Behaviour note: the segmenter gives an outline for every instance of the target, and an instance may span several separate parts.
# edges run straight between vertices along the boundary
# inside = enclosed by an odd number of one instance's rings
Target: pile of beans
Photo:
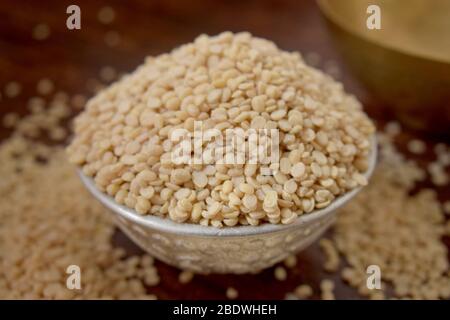
[[[374,127],[355,98],[345,93],[341,85],[323,73],[306,65],[299,54],[281,51],[272,42],[243,33],[234,34],[226,32],[213,37],[203,35],[167,54],[149,58],[133,72],[100,92],[88,102],[85,110],[75,119],[75,136],[67,150],[72,163],[81,166],[84,174],[93,178],[97,188],[113,197],[117,203],[126,205],[142,215],[157,215],[177,221],[217,227],[269,223],[290,224],[300,215],[328,206],[335,198],[356,187],[368,184],[363,174],[367,169]],[[247,163],[242,164],[224,164],[205,161],[200,164],[177,164],[170,159],[177,146],[170,137],[177,128],[193,132],[196,121],[201,121],[204,128],[224,131],[228,129],[274,129],[279,131],[279,161],[270,165],[271,175],[262,174],[262,164]],[[202,159],[209,158],[205,149]]]
[[[113,221],[100,203],[90,196],[75,173],[73,166],[68,163],[62,146],[50,146],[36,141],[47,137],[58,142],[64,134],[54,135],[65,131],[63,122],[71,113],[66,94],[58,94],[49,102],[34,98],[30,99],[33,112],[21,118],[12,112],[3,117],[3,124],[13,129],[11,136],[0,143],[0,221],[0,299],[156,299],[155,295],[148,293],[148,288],[159,283],[159,277],[152,257],[147,255],[137,256],[127,256],[124,249],[113,246],[111,242],[115,228]],[[79,268],[80,287],[68,287],[67,282],[71,274],[67,272],[72,265]]]
[[[411,195],[417,183],[425,178],[427,173],[415,163],[406,159],[396,149],[391,136],[379,133],[381,159],[368,187],[355,197],[340,213],[334,228],[334,243],[350,265],[342,270],[342,278],[357,289],[360,294],[374,298],[384,298],[389,289],[393,288],[395,296],[402,298],[425,299],[450,298],[450,276],[447,246],[442,242],[443,237],[450,236],[450,222],[445,216],[442,206],[434,189],[423,189]],[[367,277],[366,268],[370,265],[376,265],[381,269],[382,290],[369,290],[366,283]]]

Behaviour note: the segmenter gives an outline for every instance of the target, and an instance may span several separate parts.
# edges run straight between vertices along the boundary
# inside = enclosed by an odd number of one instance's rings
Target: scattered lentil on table
[[[35,140],[40,134],[54,130],[65,129],[59,125],[70,114],[66,100],[53,100],[50,104],[35,114],[28,115],[14,123],[15,130],[10,137],[0,143],[0,173],[2,177],[0,184],[1,203],[0,210],[0,299],[7,299],[156,299],[154,295],[146,293],[148,288],[159,283],[159,277],[153,263],[153,258],[147,255],[126,257],[124,249],[112,247],[111,239],[115,229],[113,221],[102,206],[90,196],[76,175],[73,167],[67,162],[63,146],[48,146]],[[71,265],[78,265],[81,271],[81,290],[71,290],[66,287],[67,269]]]

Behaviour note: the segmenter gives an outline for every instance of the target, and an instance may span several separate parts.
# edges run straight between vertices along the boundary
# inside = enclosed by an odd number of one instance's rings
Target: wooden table
[[[112,66],[121,72],[128,72],[143,62],[145,56],[158,54],[169,50],[178,45],[191,41],[200,33],[215,34],[226,30],[237,31],[249,31],[255,35],[273,40],[283,49],[300,51],[307,56],[321,55],[320,67],[325,68],[337,64],[342,72],[340,77],[348,91],[356,94],[363,102],[368,113],[381,125],[392,117],[388,109],[376,104],[370,96],[350,75],[340,61],[315,2],[311,0],[275,0],[167,1],[95,1],[79,0],[75,3],[81,7],[81,30],[67,30],[66,25],[66,8],[74,1],[26,1],[1,1],[0,9],[0,88],[10,81],[18,81],[23,87],[22,93],[14,99],[1,98],[0,103],[0,115],[13,111],[26,114],[26,102],[31,96],[36,95],[36,82],[45,76],[57,83],[57,89],[72,93],[92,94],[88,89],[89,79],[98,78],[101,67]],[[338,275],[329,275],[322,270],[323,256],[316,243],[300,254],[297,267],[290,271],[286,281],[281,282],[274,279],[273,268],[256,275],[237,276],[227,275],[196,276],[190,284],[182,285],[177,281],[179,270],[159,262],[157,266],[162,280],[160,285],[149,290],[162,299],[216,299],[225,298],[226,287],[232,286],[239,291],[239,299],[282,299],[300,283],[312,284],[317,296],[319,281],[324,278],[333,278],[336,282],[336,298],[358,299],[356,292],[341,281]],[[111,24],[101,24],[97,17],[99,10],[106,5],[112,6],[117,16]],[[51,32],[47,39],[40,41],[33,39],[32,30],[39,23],[48,24]],[[119,231],[113,239],[117,245],[123,246],[132,254],[141,251]],[[112,32],[121,36],[119,45],[112,47],[105,43],[105,36]],[[399,139],[400,148],[404,150],[405,142],[414,135],[406,131]],[[438,189],[441,199],[450,199],[450,191],[448,187]],[[423,164],[432,158],[432,152],[416,159]],[[10,132],[0,127],[0,139],[7,137]],[[430,143],[436,142],[423,136]]]

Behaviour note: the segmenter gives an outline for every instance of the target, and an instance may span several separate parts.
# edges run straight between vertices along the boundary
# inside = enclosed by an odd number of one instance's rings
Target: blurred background
[[[210,1],[202,0],[180,1],[171,0],[95,1],[80,0],[76,1],[7,1],[0,2],[0,117],[11,112],[26,114],[29,98],[46,92],[46,87],[53,86],[55,91],[79,95],[80,101],[93,95],[97,90],[138,66],[146,56],[166,52],[179,45],[191,41],[201,33],[212,35],[225,31],[249,31],[254,35],[273,40],[281,49],[301,52],[307,63],[323,70],[344,83],[346,90],[356,95],[362,102],[366,111],[376,122],[379,128],[392,121],[401,121],[405,126],[397,141],[399,148],[420,163],[426,164],[433,155],[427,153],[419,155],[409,152],[406,142],[414,138],[422,139],[430,146],[437,142],[449,143],[450,91],[446,81],[450,81],[449,61],[441,57],[430,56],[426,53],[417,55],[385,44],[379,39],[366,40],[367,35],[358,33],[358,28],[364,28],[345,5],[332,5],[355,2],[339,1],[288,0],[230,0]],[[242,299],[281,299],[299,283],[306,282],[317,288],[325,276],[336,281],[336,298],[358,298],[357,292],[342,283],[339,275],[327,275],[321,268],[324,258],[316,244],[299,254],[297,267],[288,273],[287,281],[277,281],[273,275],[273,268],[258,275],[238,276],[196,276],[193,282],[182,286],[178,281],[178,270],[158,262],[158,270],[163,281],[153,291],[160,298],[214,299],[225,298],[225,289],[231,285],[238,290]],[[66,9],[73,3],[81,8],[81,30],[68,30],[66,26]],[[124,246],[130,254],[139,252],[138,248],[119,231],[115,237],[117,245]],[[442,199],[450,199],[450,189],[446,186],[437,189]],[[0,139],[7,137],[12,131],[0,126]],[[420,9],[415,15],[405,17],[409,24],[416,17],[424,18]],[[438,21],[428,12],[430,18],[424,21]],[[387,67],[381,73],[380,65]],[[431,83],[431,89],[423,86]]]

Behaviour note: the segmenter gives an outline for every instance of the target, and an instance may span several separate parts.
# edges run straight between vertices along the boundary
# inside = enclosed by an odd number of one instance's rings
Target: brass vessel
[[[331,0],[317,0],[320,8],[327,20],[338,47],[350,68],[380,103],[392,107],[399,120],[411,128],[436,133],[450,134],[450,0],[345,0],[341,1]],[[381,13],[381,29],[368,29],[366,22],[371,13],[366,11],[369,5],[378,5]]]

